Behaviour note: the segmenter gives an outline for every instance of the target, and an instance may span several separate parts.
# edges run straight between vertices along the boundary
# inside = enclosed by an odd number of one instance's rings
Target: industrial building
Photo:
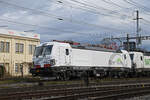
[[[0,29],[0,65],[3,66],[5,74],[7,75],[14,76],[19,76],[23,75],[25,76],[29,75],[29,69],[32,65],[32,58],[36,45],[40,44],[40,35],[38,34],[27,32],[21,32],[13,30],[4,29]]]

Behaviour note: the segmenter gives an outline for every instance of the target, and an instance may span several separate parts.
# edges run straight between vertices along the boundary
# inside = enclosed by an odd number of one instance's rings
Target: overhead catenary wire
[[[106,27],[105,28],[106,29],[113,30],[117,30],[119,29],[115,29]],[[103,28],[105,27],[102,27],[101,25],[101,28]],[[87,26],[87,23],[83,23],[86,24]],[[100,27],[99,25],[98,28],[100,28]],[[57,17],[56,17],[57,19],[59,18]],[[17,6],[17,8],[18,8],[18,7]],[[29,7],[29,9],[30,9],[30,8]],[[32,9],[31,10],[32,12]],[[42,12],[43,14],[43,11]],[[44,12],[44,14],[45,14],[45,13]],[[63,20],[63,19],[62,18],[62,20]],[[120,31],[121,31],[121,30],[120,29]]]
[[[148,8],[132,0],[122,0],[125,2],[136,7],[140,9],[143,9],[143,13],[147,15],[150,15],[150,8]],[[150,21],[144,18],[143,21],[146,21],[144,22],[148,24],[149,23],[150,25]]]
[[[82,3],[76,0],[69,0],[72,1],[76,2],[82,4],[84,3],[82,1]],[[85,0],[81,0],[83,1]],[[133,0],[129,0],[131,1]],[[136,5],[135,4],[135,6],[136,6]]]
[[[25,10],[29,10],[30,11],[39,13],[43,15],[44,16],[46,16],[54,18],[61,21],[68,21],[68,22],[81,25],[81,24],[84,25],[93,27],[98,28],[100,28],[112,30],[122,31],[120,29],[110,28],[100,25],[88,23],[83,21],[71,19],[65,17],[59,16],[45,12],[45,11],[35,9],[29,8],[24,7],[19,5],[7,2],[0,0],[0,4],[1,3],[15,7],[20,8]]]
[[[83,5],[82,6],[80,5],[76,5],[80,7],[76,7],[74,3],[73,4],[71,3],[73,2],[69,2],[66,0],[59,0],[59,2],[64,4],[65,1],[67,6],[68,5],[71,4],[73,5],[70,5],[71,7],[79,9],[90,12],[94,14],[102,15],[108,17],[112,17],[110,18],[114,17],[112,18],[118,18],[122,20],[123,21],[125,20],[120,17],[125,16],[126,16],[128,15],[123,15],[113,14],[109,13],[111,14],[107,13],[105,13],[100,10],[102,9],[96,9],[98,10],[91,8],[88,7],[87,9],[87,6]],[[133,19],[131,18],[126,20],[128,20],[128,22],[129,22],[133,21],[129,19]],[[124,22],[123,22],[125,24],[129,24]],[[81,7],[82,7],[82,8],[81,9]],[[83,7],[84,7],[84,8],[83,9]],[[131,17],[132,16],[130,16],[130,17]],[[129,17],[129,16],[128,16],[128,17]]]
[[[83,5],[87,7],[93,8],[99,10],[99,9],[107,11],[110,13],[117,13],[117,11],[115,11],[101,7],[98,7],[94,5],[92,5],[86,2],[86,4],[84,0],[84,3],[83,0],[82,1],[82,2],[81,2],[77,0],[68,0],[82,5]]]
[[[128,9],[129,10],[131,8],[124,7],[116,3],[111,0],[101,0],[104,2],[111,5],[118,7],[122,9]]]
[[[80,36],[84,36],[85,38],[85,34],[87,36],[90,34],[94,34],[92,32],[90,33],[85,32],[87,33],[79,32],[77,32],[65,30],[61,30],[56,28],[53,28],[48,26],[44,26],[32,24],[23,23],[23,22],[14,21],[6,19],[4,19],[0,18],[0,21],[4,21],[10,23],[21,25],[23,26],[34,27],[42,28],[47,29],[51,31],[54,31],[59,33],[70,34],[75,34]],[[100,34],[98,35],[102,35],[104,34]],[[42,33],[45,34],[45,33],[46,32]],[[91,39],[91,38],[92,37],[88,38]],[[50,34],[53,35],[55,34]],[[93,39],[92,41],[94,41]],[[98,33],[97,32],[97,34],[98,34]]]
[[[98,6],[94,5],[94,4],[84,0],[81,1],[83,2],[81,2],[77,0],[68,0],[74,2],[75,2],[82,5],[92,8],[99,10],[101,9],[102,10],[106,11],[111,14],[115,14],[128,17],[131,18],[133,17],[128,15],[120,13],[118,13],[120,12],[116,10],[112,10],[108,9]]]
[[[149,12],[150,10],[150,8],[147,7],[134,1],[133,0],[129,0],[131,3],[136,5],[145,10]]]
[[[82,33],[78,32],[64,30],[60,30],[59,28],[59,32],[58,29],[54,28],[50,28],[49,26],[42,26],[31,24],[31,25],[24,23],[20,22],[22,23],[18,22],[20,23],[17,22],[16,24],[20,24],[21,25],[26,24],[26,26],[31,26],[36,27],[45,28],[49,30],[57,31],[57,32],[70,33],[70,32],[76,34],[81,34],[79,35],[83,34],[87,34],[88,33],[84,33],[80,32]],[[42,15],[45,16],[49,17],[51,15],[49,13],[41,10],[31,9],[31,8],[28,9],[25,8],[27,7],[24,7],[20,9],[24,9],[29,10],[30,9],[30,12],[31,11],[33,12],[42,11],[38,13],[40,14],[44,14]],[[62,19],[64,18],[61,16],[56,16],[58,15],[55,16],[54,14],[53,18],[59,20],[66,21],[66,19]],[[96,27],[94,23],[94,25],[92,24],[91,26],[93,27],[104,28],[103,26],[98,26],[100,25],[97,26],[96,24]],[[105,30],[106,29],[113,30],[111,29],[115,30],[116,30],[116,29],[105,27]],[[86,24],[87,26],[88,23],[87,22],[83,23],[81,21],[81,23],[85,25]],[[7,22],[16,23],[15,22],[17,21],[13,21],[13,22],[11,20]],[[111,18],[111,14],[109,14],[105,16],[110,16]],[[73,24],[74,22],[75,21],[77,21],[73,19]],[[21,5],[17,5],[17,6],[21,6],[22,7]],[[84,5],[83,4],[83,8],[84,10]],[[15,8],[19,8],[21,7],[17,7]],[[91,9],[91,8],[89,10],[93,11]],[[68,18],[67,19],[67,21],[69,21]],[[87,11],[88,9],[85,8]],[[120,16],[119,14],[118,16]],[[80,24],[80,22],[78,23]],[[11,6],[11,3],[10,4]],[[113,14],[112,15],[113,17]],[[72,22],[72,19],[71,20]]]
[[[75,20],[71,21],[73,20],[65,17],[59,16],[45,12],[41,10],[38,10],[29,8],[23,7],[19,5],[14,4],[6,2],[0,0],[0,3],[2,3],[13,6],[19,8],[32,11],[33,12],[37,12],[41,14],[43,14],[43,16],[46,16],[54,18],[58,20],[64,21],[68,21],[72,23],[74,22],[78,24],[84,24],[94,27],[100,27],[102,26],[97,25],[84,22]]]
[[[115,17],[116,18],[116,16],[111,14],[102,13],[102,12],[96,10],[82,5],[77,5],[78,4],[74,5],[74,3],[71,2],[68,2],[67,0],[59,0],[59,1],[55,1],[58,2],[59,4],[67,5],[72,7],[76,9],[80,9],[80,10],[83,10],[87,12],[89,12],[94,14],[97,14],[97,15],[103,15],[103,16],[107,16],[107,17]],[[61,2],[60,2],[61,1]]]
[[[131,3],[137,5],[137,7],[141,8],[142,9],[144,14],[149,15],[150,15],[150,8],[147,7],[132,0],[129,0]]]
[[[119,17],[119,19],[122,19],[124,21],[125,19],[123,18],[123,19],[121,17],[127,17],[126,20],[128,20],[129,23],[133,21],[129,19],[133,19],[133,16],[127,15],[126,14],[119,13],[119,11],[114,11],[114,10],[107,9],[102,7],[104,7],[96,6],[92,3],[82,0],[82,2],[76,0],[68,0],[68,1],[71,1],[77,4],[83,5],[83,6],[88,7],[91,9],[92,8],[92,9],[96,9],[96,10],[104,10],[108,12],[108,14],[112,14],[113,16],[115,16],[115,17]],[[128,23],[124,23],[124,24],[128,24]],[[120,16],[120,17],[119,16]]]
[[[124,19],[120,18],[123,17],[117,14],[108,14],[107,12],[107,14],[103,12],[101,12],[100,8],[99,11],[95,10],[92,8],[87,8],[87,6],[82,5],[78,5],[71,2],[69,2],[66,0],[59,0],[54,2],[57,2],[61,4],[67,6],[65,5],[70,6],[71,6],[71,8],[79,9],[82,10],[95,14],[104,16],[109,17],[111,17],[112,19],[112,17],[116,19],[117,18],[119,18],[122,22],[119,23],[124,23],[125,26],[125,23],[128,27],[129,25],[129,23],[133,21],[131,19],[133,18],[127,19],[129,18],[125,19],[129,21],[128,22],[127,24]],[[76,5],[77,5],[77,6],[76,7]],[[130,17],[131,17],[131,16],[130,15]]]
[[[129,4],[138,8],[139,9],[143,10],[143,13],[147,15],[150,15],[150,8],[148,8],[138,3],[131,0],[122,0],[125,2]]]
[[[122,0],[128,4],[138,7],[138,6],[134,4],[127,0]]]
[[[34,24],[30,24],[16,21],[10,20],[9,18],[5,19],[0,18],[1,21],[3,21],[16,24],[27,26],[30,27],[28,26],[36,27],[43,28],[54,31],[66,33],[71,34],[69,33],[74,34],[81,34],[79,35],[85,34],[83,35],[88,34],[89,34],[91,33],[87,33],[77,32],[65,30],[54,28],[47,26],[43,26]]]
[[[150,25],[150,21],[145,19],[142,19],[144,22]]]

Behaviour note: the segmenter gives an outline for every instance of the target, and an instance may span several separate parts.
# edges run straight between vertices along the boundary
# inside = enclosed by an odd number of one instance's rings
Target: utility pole
[[[143,36],[138,33],[140,32],[139,25],[139,20],[144,18],[140,18],[139,16],[139,12],[137,9],[136,14],[136,18],[132,20],[136,20],[136,36],[129,36],[129,34],[127,34],[127,37],[116,37],[108,38],[104,38],[103,41],[114,40],[119,40],[120,42],[124,42],[122,41],[127,40],[127,50],[129,51],[131,49],[129,45],[130,45],[130,41],[128,40],[136,40],[136,46],[138,47],[140,43],[141,45],[142,40],[150,40],[150,36]],[[136,48],[136,47],[135,46],[135,48]]]
[[[130,51],[129,40],[129,34],[127,34],[127,51]]]
[[[136,20],[136,22],[137,26],[136,24],[137,27],[136,32],[137,34],[136,35],[137,37],[136,42],[138,48],[139,44],[142,44],[140,43],[139,30],[140,32],[139,27],[139,20],[143,18],[139,18],[139,11],[137,9],[136,14],[136,18],[132,20]]]

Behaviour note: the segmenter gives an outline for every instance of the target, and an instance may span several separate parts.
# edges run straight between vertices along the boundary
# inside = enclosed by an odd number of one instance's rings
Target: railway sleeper
[[[45,100],[77,100],[82,98],[86,98],[97,97],[101,95],[102,96],[107,96],[105,97],[116,94],[126,93],[130,91],[131,92],[138,91],[144,88],[131,88],[129,89],[118,89],[114,90],[102,91],[98,91],[85,93],[75,94],[66,96],[52,97],[54,98],[44,99]],[[144,89],[149,90],[150,88],[150,87],[148,88],[145,87]],[[98,98],[97,100],[99,100]],[[105,100],[104,98],[103,100]],[[107,100],[109,100],[108,98]]]

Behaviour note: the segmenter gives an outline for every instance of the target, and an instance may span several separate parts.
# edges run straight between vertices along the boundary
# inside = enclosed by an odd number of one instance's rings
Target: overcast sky
[[[131,36],[135,36],[136,28],[136,22],[133,20],[136,16],[136,10],[139,10],[140,17],[144,19],[140,19],[140,30],[142,35],[150,35],[149,31],[150,19],[150,0],[0,0],[0,26],[9,26],[4,28],[22,31],[33,30],[41,35],[41,42],[50,41],[55,39],[58,40],[72,40],[80,42],[97,43],[103,38],[112,36],[114,37],[125,36],[127,32]],[[146,48],[150,45],[149,41],[145,42],[145,40],[143,47]]]

